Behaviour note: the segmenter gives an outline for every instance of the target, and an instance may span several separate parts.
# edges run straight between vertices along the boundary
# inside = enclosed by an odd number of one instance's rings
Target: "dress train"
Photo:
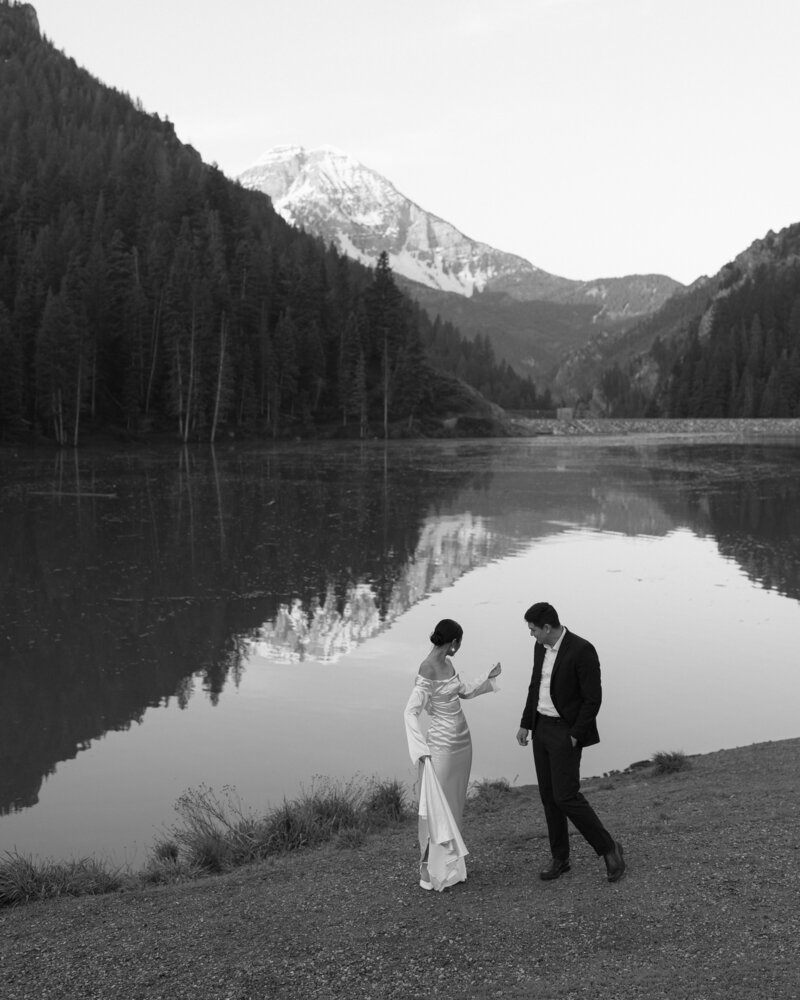
[[[466,880],[466,869],[464,859],[468,852],[457,823],[451,811],[446,797],[438,780],[431,760],[427,758],[424,762],[419,799],[419,840],[422,853],[427,846],[427,858],[425,862],[431,887],[437,891]]]

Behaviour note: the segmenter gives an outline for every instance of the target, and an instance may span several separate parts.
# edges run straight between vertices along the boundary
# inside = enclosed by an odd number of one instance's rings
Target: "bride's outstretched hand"
[[[490,679],[498,676],[501,672],[501,666],[500,661],[493,666],[488,675]]]

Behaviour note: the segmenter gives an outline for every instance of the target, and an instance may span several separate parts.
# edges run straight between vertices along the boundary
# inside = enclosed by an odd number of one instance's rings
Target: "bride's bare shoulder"
[[[431,665],[426,661],[424,661],[420,664],[418,672],[418,676],[429,679],[434,679],[434,676]]]
[[[442,681],[456,674],[451,662],[447,659],[444,669],[446,672],[443,677],[442,665],[427,659],[422,661],[419,668],[418,676],[431,681]]]

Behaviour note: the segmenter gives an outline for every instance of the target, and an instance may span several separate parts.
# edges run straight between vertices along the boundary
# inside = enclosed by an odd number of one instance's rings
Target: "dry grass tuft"
[[[652,761],[655,766],[654,770],[656,774],[662,774],[675,773],[689,769],[691,767],[691,763],[686,755],[683,751],[659,751],[653,755]]]
[[[66,896],[96,895],[116,891],[126,882],[119,869],[110,869],[101,862],[88,858],[68,862],[38,861],[15,852],[7,852],[0,861],[0,906],[16,906],[28,902]]]

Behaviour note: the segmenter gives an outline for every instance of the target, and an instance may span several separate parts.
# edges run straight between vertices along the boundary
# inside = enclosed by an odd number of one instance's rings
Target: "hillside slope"
[[[786,417],[795,416],[800,402],[800,223],[758,239],[715,274],[672,296],[657,312],[616,334],[601,331],[563,360],[554,376],[554,387],[570,400],[590,401],[595,412],[609,412],[619,416]]]

